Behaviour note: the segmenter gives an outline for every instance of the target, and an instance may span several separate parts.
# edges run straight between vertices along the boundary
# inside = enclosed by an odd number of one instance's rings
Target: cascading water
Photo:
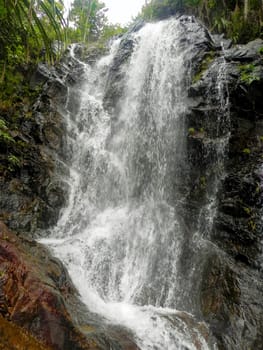
[[[179,20],[172,20],[146,25],[132,36],[134,46],[132,55],[123,65],[121,70],[123,89],[117,104],[111,111],[105,109],[105,93],[108,88],[109,71],[119,50],[120,41],[114,41],[109,55],[100,59],[93,67],[85,63],[85,79],[75,96],[79,93],[79,107],[77,113],[72,113],[69,108],[66,116],[68,135],[68,152],[70,160],[69,176],[65,179],[70,187],[68,206],[63,211],[61,217],[50,238],[43,240],[65,264],[84,301],[90,310],[103,315],[112,323],[124,325],[132,330],[139,349],[210,349],[200,331],[188,328],[178,317],[176,309],[181,294],[177,267],[183,241],[183,229],[177,207],[181,199],[177,189],[181,168],[186,152],[184,143],[185,127],[185,114],[187,102],[187,86],[190,66],[186,64],[190,50],[187,44],[182,45],[181,39],[186,32]]]

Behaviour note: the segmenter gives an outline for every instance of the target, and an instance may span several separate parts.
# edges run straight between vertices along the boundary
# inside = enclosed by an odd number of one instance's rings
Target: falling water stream
[[[197,329],[191,331],[181,320],[173,321],[178,313],[176,309],[180,298],[180,287],[178,283],[178,261],[182,244],[182,224],[176,208],[181,199],[176,186],[186,151],[182,136],[185,132],[185,117],[187,102],[187,86],[189,73],[186,63],[188,52],[187,44],[182,48],[180,41],[183,29],[177,19],[147,25],[133,34],[133,53],[122,66],[123,93],[114,109],[110,110],[104,107],[105,92],[108,88],[109,73],[120,47],[120,40],[116,40],[112,45],[110,53],[92,65],[82,63],[85,70],[84,81],[79,88],[74,87],[69,90],[68,105],[70,102],[72,89],[79,89],[74,91],[74,96],[78,95],[79,110],[73,114],[69,107],[65,118],[67,125],[67,150],[70,160],[69,173],[64,180],[69,184],[69,198],[67,207],[62,211],[60,219],[50,238],[42,240],[64,262],[83,300],[90,310],[104,316],[110,323],[124,325],[133,332],[136,344],[143,350],[210,349],[203,336]]]

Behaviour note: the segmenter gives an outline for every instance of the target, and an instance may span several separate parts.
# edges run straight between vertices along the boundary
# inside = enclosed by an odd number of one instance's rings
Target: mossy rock
[[[213,61],[215,57],[215,52],[213,51],[211,51],[205,55],[203,60],[201,63],[197,72],[194,76],[192,81],[194,84],[201,80],[201,79],[203,76],[204,72],[208,69],[210,65]]]

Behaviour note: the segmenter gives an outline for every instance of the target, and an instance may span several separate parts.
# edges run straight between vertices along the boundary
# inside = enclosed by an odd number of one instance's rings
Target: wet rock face
[[[89,348],[85,347],[77,346],[77,339],[82,337],[74,328],[70,315],[67,311],[65,305],[65,300],[70,294],[74,295],[76,292],[70,281],[66,272],[58,261],[48,256],[48,252],[44,248],[39,246],[35,243],[20,240],[13,234],[2,224],[0,226],[0,246],[1,256],[0,260],[1,278],[1,314],[9,321],[17,325],[22,327],[36,337],[43,343],[50,347],[57,349],[68,349],[72,345],[74,349]],[[71,344],[71,339],[76,339],[76,345]]]
[[[104,103],[104,107],[110,111],[112,115],[118,115],[119,111],[119,102],[123,94],[126,81],[125,66],[126,62],[130,59],[137,40],[133,34],[138,32],[145,25],[144,21],[139,20],[121,39],[117,54],[114,58],[112,66],[110,68],[105,90]],[[194,69],[198,67],[207,53],[214,50],[215,47],[211,37],[207,29],[203,26],[192,16],[179,16],[178,19],[183,30],[185,30],[185,35],[183,35],[180,44],[184,50],[187,46],[189,59],[188,63]]]
[[[125,330],[112,327],[105,325],[103,320],[87,311],[85,307],[80,301],[77,293],[65,269],[57,259],[51,257],[47,249],[35,242],[19,238],[7,229],[5,225],[0,222],[0,333],[3,328],[8,332],[15,330],[22,335],[22,340],[15,346],[11,347],[14,341],[10,338],[10,349],[21,349],[23,341],[28,345],[28,349],[80,350],[89,349],[110,349],[136,350],[136,347]],[[3,342],[5,338],[0,338],[0,349]]]
[[[226,50],[224,84],[227,88],[224,93],[224,101],[229,100],[229,109],[221,111],[214,106],[220,90],[213,88],[217,83],[218,71],[220,56],[220,52],[216,52],[216,58],[210,62],[191,87],[189,93],[192,105],[188,118],[188,153],[189,161],[192,166],[190,177],[194,186],[188,197],[197,216],[200,200],[205,203],[213,191],[212,184],[218,183],[217,201],[211,233],[207,232],[205,237],[207,241],[212,243],[203,264],[203,277],[200,285],[201,311],[218,340],[219,349],[261,349],[263,334],[263,318],[262,247],[262,200],[263,196],[262,177],[262,151],[263,147],[262,136],[263,108],[262,104],[263,64],[261,49],[263,45],[263,40],[257,40],[246,45]],[[213,140],[224,137],[229,141],[219,164],[216,160]]]
[[[233,261],[226,256],[223,257],[218,254],[211,255],[204,271],[205,279],[202,284],[201,299],[203,314],[210,326],[214,334],[218,340],[219,349],[261,349],[263,337],[262,330],[263,323],[262,314],[262,300],[263,286],[260,280],[260,275],[249,269],[242,263]]]
[[[59,178],[55,177],[57,164],[56,160],[58,156],[63,159],[65,146],[65,121],[60,113],[66,104],[68,87],[77,80],[75,74],[81,75],[81,66],[67,56],[57,67],[48,67],[40,63],[30,80],[30,89],[41,90],[35,101],[23,106],[23,110],[9,110],[3,117],[8,121],[16,113],[20,114],[19,124],[15,125],[16,130],[11,132],[14,140],[8,150],[2,149],[0,153],[0,159],[6,159],[13,154],[19,158],[20,164],[12,169],[8,166],[0,167],[0,218],[11,228],[19,232],[35,233],[37,229],[44,229],[55,224],[57,221],[60,209],[65,204],[66,196],[66,188]]]
[[[235,49],[230,50],[226,53],[232,79],[229,83],[229,88],[231,127],[231,131],[229,140],[228,155],[225,162],[226,172],[219,195],[218,213],[215,222],[212,239],[234,259],[256,269],[260,269],[262,254],[262,201],[263,197],[262,186],[262,157],[263,143],[261,138],[263,117],[262,112],[263,63],[260,49],[263,45],[263,40],[257,40],[239,49],[237,54]],[[234,78],[237,71],[239,76]],[[236,61],[238,56],[241,61]]]

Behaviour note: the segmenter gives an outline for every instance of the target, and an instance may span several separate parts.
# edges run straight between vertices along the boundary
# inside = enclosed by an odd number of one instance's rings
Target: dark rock
[[[230,39],[226,39],[224,35],[225,34],[218,35],[220,34],[213,34],[212,37],[213,40],[217,49],[220,50],[227,50],[231,48],[233,44],[233,41]]]
[[[145,21],[142,19],[138,19],[131,27],[128,32],[130,33],[132,32],[136,32],[140,30],[145,25]]]
[[[38,64],[38,65],[36,70],[31,77],[30,82],[31,89],[32,88],[34,88],[44,83],[52,77],[52,74],[49,67],[46,65],[42,63]]]
[[[261,349],[263,336],[262,327],[263,322],[262,248],[262,231],[263,227],[262,216],[262,160],[261,123],[263,107],[262,103],[263,79],[262,70],[263,66],[262,57],[259,51],[263,44],[263,40],[257,40],[237,48],[233,47],[225,51],[224,58],[217,57],[202,73],[198,81],[195,81],[189,91],[191,111],[188,116],[188,158],[192,166],[189,177],[189,200],[195,203],[205,203],[214,193],[217,203],[211,232],[203,228],[208,244],[212,243],[210,251],[201,264],[203,275],[200,285],[201,297],[201,312],[210,326],[218,341],[219,349]],[[224,75],[219,78],[224,80],[223,101],[229,100],[229,109],[220,103],[218,85],[219,64],[224,64]],[[191,217],[198,217],[199,209],[197,204],[191,208]],[[201,191],[200,180],[201,175],[205,181],[205,191]],[[224,147],[218,148],[220,139]],[[217,189],[213,188],[212,184],[217,184]],[[204,222],[205,218],[200,214]]]
[[[99,58],[108,53],[109,49],[107,44],[101,46],[97,44],[87,46],[79,43],[75,43],[70,45],[67,50],[65,55],[62,61],[67,65],[70,61],[73,64],[74,68],[73,74],[69,74],[69,78],[72,79],[72,82],[78,82],[81,77],[81,73],[83,73],[83,66],[82,61],[91,65],[95,63]],[[76,66],[76,62],[78,62],[80,66]]]
[[[117,102],[122,95],[124,83],[123,78],[125,76],[122,65],[129,59],[133,51],[134,43],[135,45],[134,39],[131,34],[126,36],[122,39],[119,47],[118,52],[114,59],[113,63],[109,71],[108,78],[106,86],[106,90],[104,98],[104,107],[113,112],[113,109],[116,109],[117,114],[118,106]]]
[[[219,257],[222,253],[217,252],[208,259],[204,270],[201,294],[201,302],[203,314],[206,320],[209,324],[218,340],[219,349],[238,349],[245,350],[250,348],[257,349],[261,349],[263,337],[262,332],[263,323],[262,312],[262,302],[263,288],[262,279],[258,271],[252,269],[248,269],[242,265],[243,262],[241,256],[234,262],[223,256]]]
[[[124,77],[125,77],[124,70],[125,62],[128,62],[132,54],[136,41],[134,34],[136,32],[144,25],[144,21],[138,21],[121,40],[119,48],[109,72],[104,100],[104,107],[110,111],[112,115],[118,115],[119,109],[118,102],[123,93],[125,84]],[[188,60],[185,64],[189,64],[189,69],[195,72],[198,70],[201,63],[205,57],[215,51],[215,46],[209,31],[193,17],[185,16],[180,16],[179,18],[182,29],[186,33],[182,36],[180,44],[184,50],[187,46],[188,51]]]
[[[59,165],[56,160],[59,156],[64,160],[65,140],[65,120],[62,115],[66,105],[68,91],[68,87],[81,77],[83,70],[83,65],[75,59],[69,53],[63,58],[61,63],[53,67],[42,64],[38,65],[35,72],[31,77],[30,86],[39,92],[34,102],[23,103],[23,111],[10,110],[7,119],[11,118],[13,114],[21,112],[20,125],[16,127],[17,132],[11,131],[15,141],[10,148],[1,150],[1,156],[7,163],[8,154],[13,154],[22,159],[18,167],[8,171],[8,164],[4,166],[2,172],[0,166],[0,218],[11,228],[19,232],[28,232],[34,235],[38,229],[45,229],[55,224],[58,219],[60,209],[65,204],[66,198],[65,184],[61,181],[55,181],[54,176],[55,170]]]
[[[250,62],[254,60],[254,61],[261,58],[260,50],[263,46],[263,40],[261,39],[257,39],[253,41],[252,41],[245,45],[240,45],[238,48],[234,47],[230,49],[225,51],[225,56],[226,60],[230,61],[245,62]]]

